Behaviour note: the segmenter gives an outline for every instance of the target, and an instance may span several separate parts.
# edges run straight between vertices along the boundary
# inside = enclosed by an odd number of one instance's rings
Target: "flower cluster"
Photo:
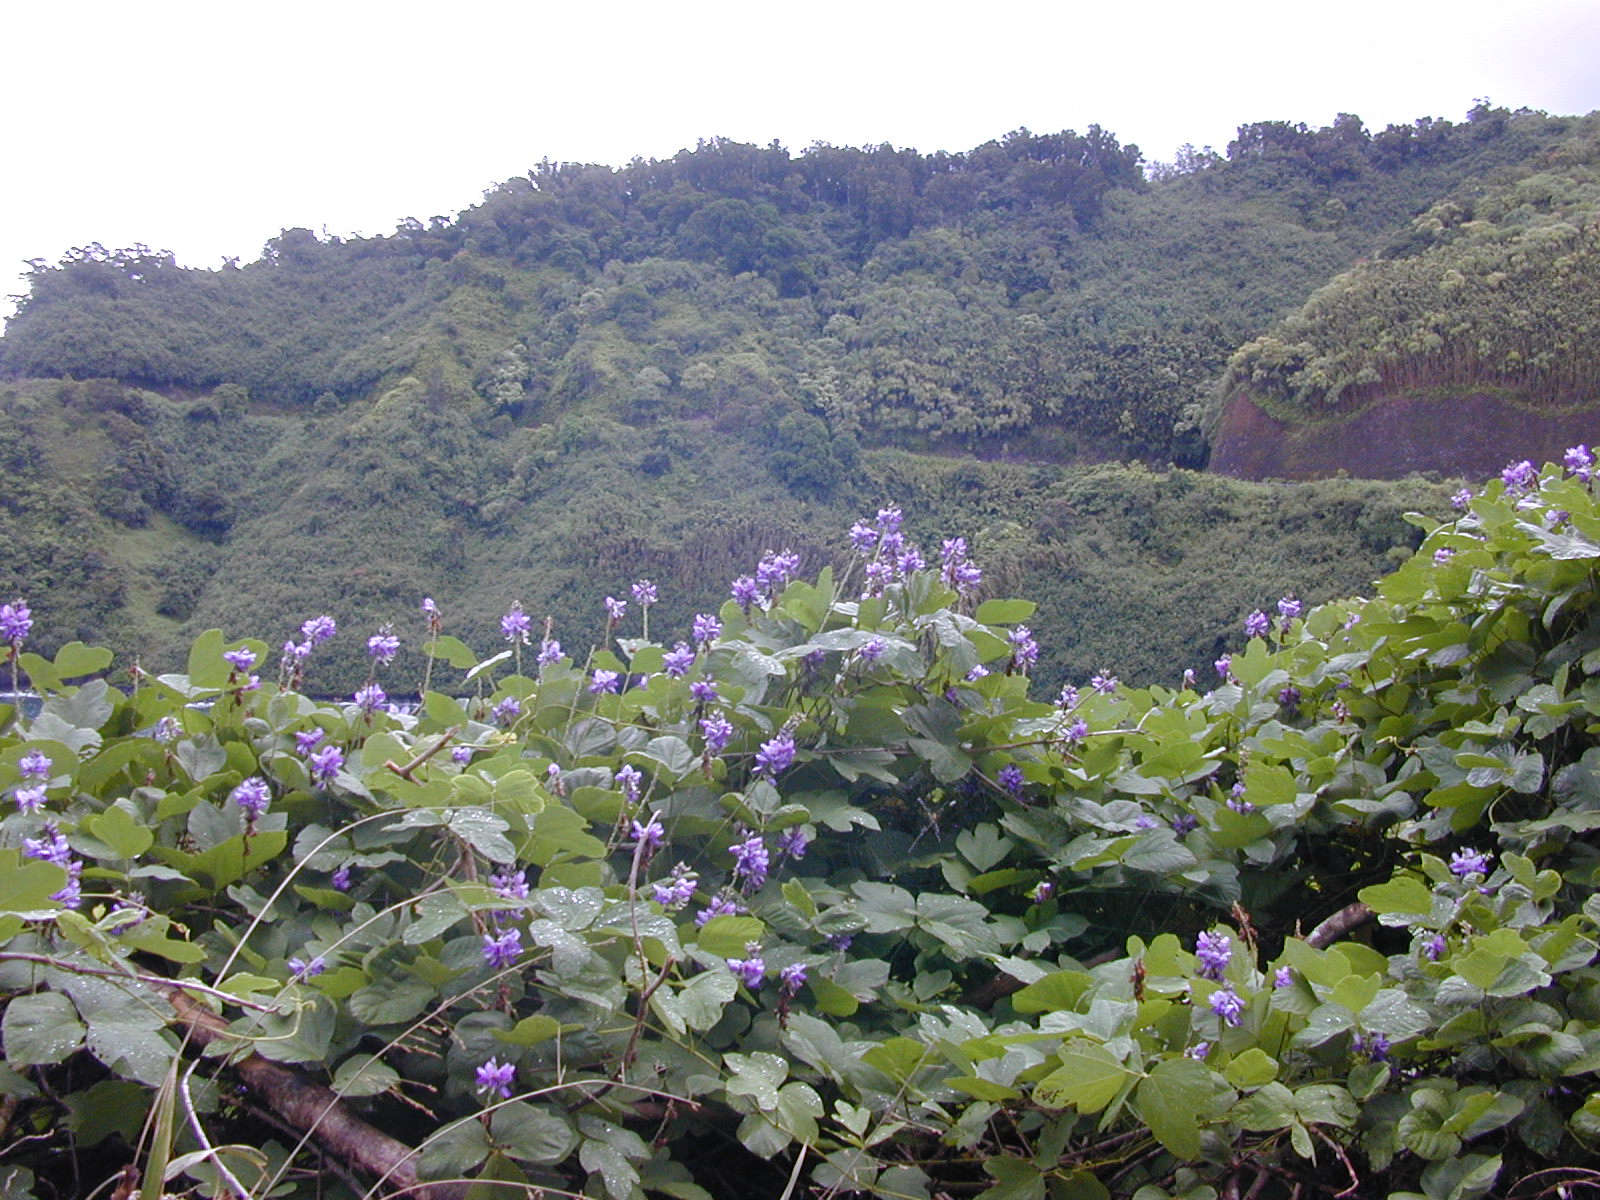
[[[265,814],[270,803],[270,790],[265,780],[255,775],[246,779],[234,788],[230,795],[230,800],[243,812],[248,830],[253,828],[257,821]]]
[[[500,620],[500,627],[505,640],[516,645],[530,644],[532,624],[531,619],[523,610],[520,602],[514,602]]]
[[[1590,482],[1595,464],[1594,455],[1585,443],[1566,449],[1563,461],[1567,470],[1584,482]]]
[[[492,1057],[476,1068],[475,1077],[477,1090],[506,1099],[511,1099],[515,1078],[515,1065],[509,1062],[502,1064]]]
[[[757,891],[765,884],[770,866],[770,856],[768,848],[759,833],[751,832],[741,841],[734,844],[729,850],[735,861],[732,876],[733,882],[742,886],[747,893]]]
[[[657,814],[651,814],[647,822],[643,823],[636,819],[631,821],[629,840],[639,846],[642,854],[647,857],[665,844],[665,829]]]
[[[23,842],[24,853],[29,857],[62,867],[67,873],[67,884],[50,896],[65,907],[73,909],[80,907],[82,900],[80,881],[83,865],[81,861],[73,856],[70,844],[53,822],[45,822],[39,837],[24,837]]]
[[[495,970],[503,970],[513,965],[521,955],[522,951],[520,930],[516,928],[509,928],[497,936],[489,934],[483,935],[482,954],[486,966]]]
[[[1459,878],[1466,878],[1471,875],[1488,875],[1492,869],[1490,855],[1470,848],[1464,848],[1453,853],[1449,865],[1449,870]]]
[[[301,640],[297,642],[291,639],[283,644],[280,674],[286,686],[293,686],[297,684],[301,676],[305,662],[316,648],[335,636],[337,629],[335,618],[325,614],[305,620],[300,628]]]
[[[1507,465],[1501,472],[1501,478],[1508,494],[1515,496],[1526,495],[1537,487],[1539,480],[1538,471],[1529,460],[1521,460]]]
[[[1221,980],[1231,960],[1231,943],[1229,938],[1225,935],[1205,931],[1197,935],[1195,953],[1199,963],[1198,973],[1201,977],[1215,981]]]
[[[982,580],[982,570],[969,560],[965,538],[957,537],[944,540],[941,546],[941,580],[946,586],[954,589],[962,597],[969,597],[976,591]]]
[[[29,635],[33,622],[28,604],[20,597],[11,602],[0,605],[0,639],[10,644],[14,652]]]
[[[652,885],[653,897],[657,903],[670,910],[681,908],[688,904],[692,899],[698,884],[697,874],[680,861],[675,865],[671,874],[666,880],[657,881]]]
[[[760,986],[766,971],[764,959],[759,955],[760,947],[758,943],[751,943],[746,946],[746,958],[728,958],[726,962],[730,970],[740,982],[753,989]]]
[[[367,645],[367,653],[377,666],[387,666],[391,664],[400,647],[400,640],[393,632],[392,626],[386,625],[380,627],[379,631],[368,638]]]
[[[1040,651],[1039,645],[1033,637],[1029,626],[1018,625],[1007,633],[1007,639],[1012,648],[1011,665],[1017,672],[1026,673],[1037,664]]]
[[[788,768],[793,762],[796,750],[792,735],[786,728],[769,740],[762,743],[756,756],[755,765],[757,773],[773,778]]]

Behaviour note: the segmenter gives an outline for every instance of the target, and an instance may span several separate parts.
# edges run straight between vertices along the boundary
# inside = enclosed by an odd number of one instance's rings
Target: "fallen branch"
[[[252,1053],[232,1063],[232,1069],[271,1112],[295,1130],[310,1131],[327,1152],[365,1174],[384,1181],[391,1191],[404,1192],[421,1200],[464,1200],[469,1184],[462,1182],[418,1183],[416,1150],[386,1135],[351,1113],[335,1092],[302,1076],[299,1072]],[[227,1022],[178,990],[168,996],[192,1042],[201,1048],[229,1035]]]

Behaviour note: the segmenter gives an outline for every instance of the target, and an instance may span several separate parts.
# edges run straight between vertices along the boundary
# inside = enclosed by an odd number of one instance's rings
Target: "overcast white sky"
[[[961,151],[1023,125],[1040,133],[1098,124],[1160,161],[1185,142],[1224,148],[1238,124],[1270,118],[1324,125],[1342,110],[1359,114],[1373,130],[1426,115],[1461,119],[1477,98],[1564,114],[1600,109],[1600,4],[1592,0],[1252,0],[1237,3],[990,0],[989,4],[818,0],[800,4],[684,0],[680,3],[487,3],[482,0],[281,0],[269,5],[161,1],[3,0],[0,72],[7,98],[0,121],[0,296],[20,290],[23,262],[91,242],[171,249],[187,265],[216,266],[225,255],[250,260],[283,228],[301,226],[337,234],[390,232],[401,218],[453,214],[543,158],[622,164],[634,156],[665,157],[707,136],[802,148],[815,141]]]

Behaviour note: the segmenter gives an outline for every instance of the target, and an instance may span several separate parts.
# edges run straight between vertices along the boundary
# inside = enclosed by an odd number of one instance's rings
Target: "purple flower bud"
[[[1528,459],[1508,464],[1500,473],[1507,492],[1513,495],[1519,495],[1531,491],[1538,483],[1538,471]]]
[[[310,730],[296,732],[294,735],[296,743],[296,752],[303,757],[309,756],[314,749],[322,742],[325,734],[321,728],[314,728]]]
[[[904,517],[899,506],[891,505],[878,510],[877,517],[877,524],[879,529],[886,533],[891,533],[899,531]]]
[[[640,784],[643,777],[641,772],[630,764],[625,764],[616,770],[614,777],[615,783],[619,786],[630,803],[637,802],[640,794]]]
[[[71,860],[71,848],[66,839],[53,823],[46,823],[38,838],[23,838],[24,851],[28,857],[65,867]]]
[[[1453,558],[1456,552],[1452,547],[1440,547],[1434,551],[1432,558],[1435,566],[1444,566]]]
[[[493,706],[490,714],[495,723],[503,727],[508,727],[515,722],[521,714],[521,705],[518,699],[512,696],[507,696]]]
[[[1197,936],[1195,952],[1199,965],[1198,973],[1200,977],[1216,981],[1221,980],[1231,960],[1231,941],[1227,936],[1204,931]]]
[[[1224,654],[1214,662],[1214,668],[1219,677],[1227,679],[1231,672],[1231,655]]]
[[[1109,672],[1101,672],[1093,676],[1090,681],[1091,686],[1096,692],[1107,695],[1115,693],[1119,686],[1120,681]]]
[[[180,739],[183,731],[181,724],[175,717],[169,715],[161,718],[156,724],[152,732],[154,739],[169,746]]]
[[[491,969],[500,970],[512,966],[522,954],[520,929],[512,928],[497,936],[485,934],[483,938],[482,954],[486,965]]]
[[[1021,798],[1025,784],[1025,777],[1020,767],[1013,763],[1008,763],[1000,769],[997,775],[997,781],[1008,794],[1015,799]]]
[[[342,892],[349,889],[351,885],[351,867],[347,865],[342,865],[331,874],[330,884],[334,890]]]
[[[1251,612],[1244,622],[1244,632],[1247,637],[1265,637],[1271,630],[1271,620],[1263,610],[1258,609]]]
[[[1566,449],[1563,462],[1566,468],[1578,478],[1585,481],[1590,479],[1595,462],[1594,457],[1585,443]]]
[[[525,869],[513,872],[508,868],[501,872],[493,872],[490,876],[490,885],[495,894],[502,899],[515,900],[526,899],[530,893]]]
[[[37,750],[30,750],[19,759],[17,765],[21,777],[41,780],[49,780],[53,766],[53,759]]]
[[[1453,508],[1459,511],[1467,510],[1473,499],[1473,492],[1468,488],[1463,487],[1452,495],[1450,502]]]
[[[326,962],[324,956],[318,955],[308,960],[296,956],[289,959],[287,964],[293,976],[297,978],[309,978],[322,974],[326,969]]]
[[[367,653],[378,665],[385,666],[390,665],[400,646],[400,639],[394,635],[390,626],[385,625],[367,640]]]
[[[761,602],[761,588],[753,577],[746,575],[733,580],[731,586],[731,593],[734,600],[748,616],[752,607]]]
[[[1286,623],[1300,616],[1303,610],[1303,604],[1290,592],[1277,601],[1277,608],[1281,618]]]
[[[780,984],[780,989],[783,995],[791,998],[797,995],[807,978],[807,967],[802,963],[796,962],[781,969],[779,974]]]
[[[765,975],[766,967],[764,961],[759,954],[753,953],[747,948],[748,957],[743,959],[729,958],[726,961],[730,970],[740,982],[752,989],[759,988]]]
[[[670,678],[682,678],[694,664],[697,653],[682,641],[676,643],[674,649],[663,654],[663,669]]]
[[[30,632],[33,623],[29,607],[23,599],[17,598],[13,602],[0,605],[0,639],[11,644],[14,649],[26,639]]]
[[[19,787],[14,793],[13,797],[19,813],[29,814],[36,813],[42,809],[47,799],[47,789],[45,784],[41,783],[30,787]]]
[[[733,727],[723,714],[714,711],[711,715],[701,720],[700,725],[705,741],[706,752],[713,756],[720,755],[724,750],[734,731]]]
[[[378,683],[374,681],[363,686],[354,693],[353,701],[362,711],[370,713],[387,705],[387,695]]]
[[[528,644],[530,640],[531,618],[524,612],[520,603],[513,603],[510,608],[501,618],[500,625],[504,639],[514,644]]]
[[[703,645],[717,639],[722,634],[722,625],[720,621],[715,615],[707,613],[697,613],[693,619],[692,626],[692,635],[694,642],[698,645]]]
[[[653,898],[664,907],[670,910],[681,908],[691,901],[698,882],[698,876],[683,863],[679,862],[675,865],[669,878],[664,881],[658,881],[653,884]]]
[[[848,534],[852,548],[858,553],[864,555],[871,551],[877,543],[879,535],[879,531],[864,521],[858,520],[851,527]]]
[[[606,595],[603,602],[609,623],[615,623],[621,621],[626,614],[627,606],[627,601]]]
[[[1239,1026],[1245,1007],[1244,1001],[1232,990],[1231,986],[1225,986],[1212,993],[1210,1000],[1210,1007],[1229,1027]]]
[[[652,814],[647,823],[641,824],[637,819],[630,822],[630,840],[639,845],[646,857],[665,844],[664,826],[657,815]]]
[[[1286,966],[1281,966],[1274,971],[1273,986],[1276,990],[1292,986],[1294,981],[1292,968]]]
[[[1430,961],[1437,961],[1443,956],[1447,949],[1447,942],[1442,934],[1435,932],[1422,937],[1420,944],[1422,954]]]
[[[752,892],[760,889],[766,882],[770,864],[770,855],[761,834],[750,832],[744,841],[736,843],[729,850],[735,860],[732,876],[735,884],[742,884],[745,891]]]
[[[1458,877],[1464,879],[1473,874],[1488,875],[1492,869],[1491,858],[1488,854],[1468,848],[1453,852],[1449,865],[1449,870]]]
[[[615,694],[620,691],[620,676],[618,672],[602,669],[596,669],[593,673],[587,690],[594,694],[610,693]]]
[[[1204,1060],[1207,1056],[1211,1047],[1208,1041],[1199,1041],[1186,1049],[1184,1053],[1186,1057],[1197,1061]]]
[[[336,634],[337,628],[335,619],[328,615],[324,614],[307,620],[302,624],[301,633],[306,642],[313,648],[329,640]]]
[[[559,641],[551,639],[546,639],[541,642],[536,661],[541,666],[550,666],[558,662],[563,656],[563,651]]]
[[[778,848],[780,852],[797,861],[804,858],[809,842],[803,831],[799,826],[781,832],[778,839]]]
[[[656,604],[658,599],[658,592],[655,583],[647,579],[643,579],[631,584],[631,593],[635,601],[643,607],[647,607]]]
[[[791,734],[785,730],[761,745],[755,759],[755,766],[758,773],[773,778],[788,768],[794,760],[796,748]]]
[[[743,906],[733,897],[720,895],[713,898],[709,904],[696,915],[694,923],[698,926],[702,927],[716,917],[724,915],[737,915],[743,911]]]
[[[720,695],[714,682],[707,680],[697,680],[690,683],[690,695],[697,701],[703,703],[711,703],[720,700]]]
[[[862,661],[869,664],[877,662],[885,652],[886,644],[883,638],[875,636],[859,647],[857,654]]]
[[[1009,632],[1007,636],[1012,648],[1012,662],[1018,670],[1026,672],[1037,664],[1040,650],[1028,627],[1019,625]]]
[[[250,777],[241,782],[231,793],[230,798],[244,813],[247,823],[254,824],[266,811],[270,802],[270,791],[266,781],[258,777]]]
[[[326,784],[334,779],[344,764],[344,756],[337,746],[327,745],[311,754],[308,760],[309,773],[315,782]]]

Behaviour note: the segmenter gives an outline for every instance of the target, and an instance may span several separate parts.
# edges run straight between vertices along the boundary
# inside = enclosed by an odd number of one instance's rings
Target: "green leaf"
[[[1251,1047],[1230,1061],[1224,1070],[1224,1074],[1230,1084],[1238,1088],[1256,1088],[1276,1079],[1279,1066],[1276,1060],[1257,1047]]]
[[[0,1036],[3,1040],[6,1059],[13,1068],[61,1063],[83,1045],[86,1030],[70,1000],[60,993],[46,991],[14,997],[10,1000],[0,1021]]]
[[[335,1071],[331,1086],[335,1092],[344,1097],[368,1097],[382,1094],[399,1084],[399,1074],[374,1054],[356,1054],[344,1060]]]
[[[1269,1083],[1238,1101],[1229,1114],[1243,1129],[1254,1132],[1266,1132],[1287,1127],[1296,1119],[1295,1097],[1286,1086],[1274,1081]]]
[[[198,636],[191,645],[187,667],[188,680],[193,687],[204,689],[219,689],[225,686],[233,667],[221,657],[227,645],[219,629],[209,629]]]
[[[154,843],[154,833],[148,825],[141,823],[119,804],[114,804],[102,812],[88,817],[84,822],[87,831],[110,849],[113,858],[120,860],[133,859],[144,853]]]
[[[493,1030],[493,1036],[499,1041],[519,1045],[534,1045],[557,1036],[561,1031],[561,1022],[545,1014],[535,1014],[519,1021],[510,1030]]]
[[[411,1021],[425,1010],[438,994],[435,987],[416,978],[389,978],[364,987],[352,994],[347,1001],[351,1016],[362,1023],[370,1025],[388,1025]]]
[[[992,599],[984,602],[979,606],[974,616],[979,623],[987,625],[1008,625],[1027,620],[1036,611],[1037,606],[1034,602],[1018,599]]]
[[[723,915],[712,918],[700,929],[697,938],[699,949],[722,958],[744,956],[746,943],[761,940],[765,933],[765,927],[761,921],[752,917]]]
[[[985,1172],[998,1182],[979,1194],[977,1200],[1044,1200],[1046,1193],[1045,1180],[1039,1168],[1029,1160],[1003,1155],[987,1157],[983,1165]]]
[[[423,644],[423,652],[435,658],[442,659],[452,667],[461,670],[467,670],[476,666],[479,660],[476,654],[463,642],[452,636],[445,635],[428,641]]]
[[[1362,888],[1358,893],[1358,898],[1380,915],[1396,914],[1419,919],[1430,912],[1433,902],[1433,892],[1421,881],[1409,875],[1398,875],[1387,882]]]
[[[102,647],[90,647],[79,641],[72,641],[62,646],[55,656],[54,665],[60,679],[69,680],[96,674],[106,669],[114,659],[112,651]]]
[[[562,1162],[578,1147],[579,1135],[566,1118],[557,1112],[516,1101],[498,1108],[491,1118],[491,1129],[495,1142],[502,1146],[507,1154],[523,1161],[552,1165]]]
[[[418,1161],[418,1174],[425,1179],[449,1179],[466,1175],[484,1161],[491,1149],[487,1133],[475,1118],[465,1118],[438,1131],[423,1142]]]
[[[1211,1072],[1204,1064],[1187,1058],[1163,1059],[1138,1085],[1135,1095],[1140,1114],[1159,1142],[1178,1158],[1190,1162],[1199,1156],[1201,1149],[1199,1114],[1204,1110],[1211,1095]]]
[[[1058,1053],[1063,1065],[1037,1081],[1034,1087],[1034,1102],[1045,1108],[1075,1107],[1081,1113],[1097,1113],[1114,1099],[1129,1079],[1137,1075],[1103,1047],[1095,1043],[1074,1041]]]

